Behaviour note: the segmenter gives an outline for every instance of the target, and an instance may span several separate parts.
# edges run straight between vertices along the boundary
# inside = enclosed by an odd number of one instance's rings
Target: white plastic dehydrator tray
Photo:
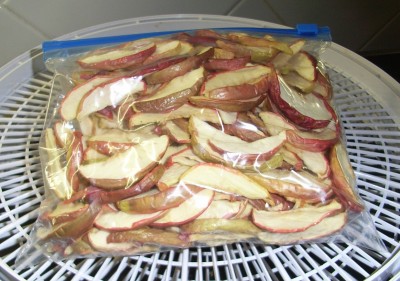
[[[322,55],[322,60],[326,63],[335,93],[335,102],[344,126],[348,150],[353,167],[356,173],[359,192],[369,209],[380,236],[388,249],[388,253],[377,253],[370,250],[344,243],[309,244],[280,247],[264,246],[242,243],[209,248],[198,248],[122,258],[77,259],[60,262],[47,261],[23,270],[13,268],[15,259],[26,240],[37,215],[37,209],[43,199],[43,182],[40,167],[38,144],[44,121],[52,77],[43,65],[40,47],[16,58],[0,69],[0,269],[0,279],[9,280],[347,280],[383,280],[400,278],[400,228],[400,85],[380,69],[345,48],[333,43]],[[60,40],[180,29],[247,26],[264,27],[283,27],[271,23],[235,17],[204,15],[168,15],[130,19],[104,24],[81,30],[58,38]]]

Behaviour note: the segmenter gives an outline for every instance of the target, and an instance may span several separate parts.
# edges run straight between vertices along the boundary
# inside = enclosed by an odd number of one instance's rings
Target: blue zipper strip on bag
[[[103,45],[121,43],[145,38],[161,36],[184,32],[188,32],[195,31],[195,29],[190,29],[186,30],[178,30],[143,33],[123,35],[80,39],[59,41],[55,40],[49,41],[44,41],[42,44],[42,48],[44,55],[44,60],[46,60],[48,53],[59,50],[64,50],[72,48],[87,47],[99,45]],[[331,36],[329,27],[320,27],[315,24],[298,24],[295,28],[291,29],[271,28],[245,27],[212,28],[213,30],[222,31],[236,31],[273,34],[278,35],[297,37],[301,37],[311,39],[315,39],[319,38],[326,41],[331,41]]]

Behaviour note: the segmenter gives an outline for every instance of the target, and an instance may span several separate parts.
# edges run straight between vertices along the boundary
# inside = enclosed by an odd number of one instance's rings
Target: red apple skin
[[[114,203],[127,198],[132,197],[145,192],[151,189],[156,184],[163,174],[166,168],[162,165],[158,165],[137,183],[128,188],[110,191],[98,190],[98,193],[89,193],[87,200],[92,201],[96,198],[98,200],[103,203]]]
[[[213,99],[202,96],[193,96],[189,98],[190,103],[194,104],[195,106],[202,107],[218,109],[229,112],[238,112],[247,111],[252,109],[256,107],[264,100],[264,96],[260,96],[255,98],[250,99],[236,100],[223,100]]]
[[[152,213],[158,211],[169,209],[175,207],[179,205],[186,200],[203,189],[199,187],[187,185],[177,185],[177,186],[169,188],[156,194],[144,197],[134,198],[129,198],[123,201],[117,202],[117,207],[122,211],[127,212],[132,211],[138,213]]]
[[[337,143],[338,139],[338,135],[337,133],[335,138],[329,139],[320,139],[304,138],[299,135],[296,131],[292,130],[288,130],[286,131],[287,139],[288,143],[289,143],[298,148],[309,151],[314,152],[323,152],[325,151]]]
[[[308,116],[303,115],[283,99],[280,95],[280,86],[278,78],[276,72],[272,71],[269,77],[270,81],[269,82],[270,86],[269,91],[269,97],[270,99],[283,115],[295,124],[303,128],[308,129],[319,129],[327,127],[331,120],[316,120]],[[332,112],[329,106],[327,109],[331,114]]]
[[[250,57],[238,57],[240,58],[226,59],[210,59],[206,62],[204,64],[205,69],[209,70],[210,71],[222,71],[233,70],[244,67],[246,64],[250,62]]]
[[[151,44],[153,45],[149,45],[149,48],[145,49],[140,52],[127,56],[112,60],[113,59],[104,60],[99,62],[93,63],[86,63],[82,61],[83,57],[77,61],[80,66],[85,69],[111,70],[113,70],[130,67],[133,65],[138,65],[145,61],[148,57],[152,55],[156,49],[156,44]],[[96,55],[96,52],[100,54],[108,51],[120,49],[124,48],[127,46],[125,43],[114,48],[103,50],[98,50],[90,53],[86,56]]]
[[[319,69],[317,72],[317,76],[314,87],[313,92],[320,95],[324,98],[328,100],[331,100],[333,94],[333,90],[332,85],[327,75],[322,73]]]
[[[113,120],[114,116],[113,115],[114,108],[111,106],[107,106],[109,107],[106,107],[96,112],[96,114],[98,114],[100,116],[109,120]]]
[[[62,224],[75,219],[81,215],[85,212],[86,212],[90,205],[86,204],[80,208],[72,211],[68,211],[57,215],[52,215],[52,212],[47,212],[40,216],[40,220],[43,221],[50,221],[53,226]],[[64,202],[62,202],[58,204],[64,204]]]

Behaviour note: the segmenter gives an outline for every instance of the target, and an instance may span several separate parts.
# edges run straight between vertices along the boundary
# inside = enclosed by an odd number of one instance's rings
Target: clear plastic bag
[[[46,122],[40,145],[41,160],[45,182],[45,199],[41,204],[39,217],[18,261],[22,266],[38,260],[37,255],[27,254],[37,251],[54,260],[81,257],[129,255],[196,246],[211,246],[240,241],[282,245],[310,242],[344,241],[381,251],[386,250],[356,189],[356,180],[346,152],[339,119],[331,102],[333,91],[319,54],[330,44],[329,29],[312,26],[295,30],[246,28],[179,31],[48,43],[43,44],[46,66],[55,73]]]

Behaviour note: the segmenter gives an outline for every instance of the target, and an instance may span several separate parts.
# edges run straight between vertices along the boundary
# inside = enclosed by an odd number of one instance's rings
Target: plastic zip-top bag
[[[40,152],[45,188],[44,199],[29,239],[17,261],[22,267],[46,257],[58,260],[67,258],[129,255],[200,246],[212,246],[236,242],[248,242],[278,245],[318,242],[344,241],[379,251],[385,250],[366,208],[356,189],[356,179],[348,158],[339,118],[332,102],[333,90],[319,54],[331,43],[329,29],[310,25],[302,25],[295,29],[236,28],[176,31],[65,41],[52,41],[43,43],[44,57],[47,68],[54,72],[54,83],[49,101],[46,121],[40,144]]]

